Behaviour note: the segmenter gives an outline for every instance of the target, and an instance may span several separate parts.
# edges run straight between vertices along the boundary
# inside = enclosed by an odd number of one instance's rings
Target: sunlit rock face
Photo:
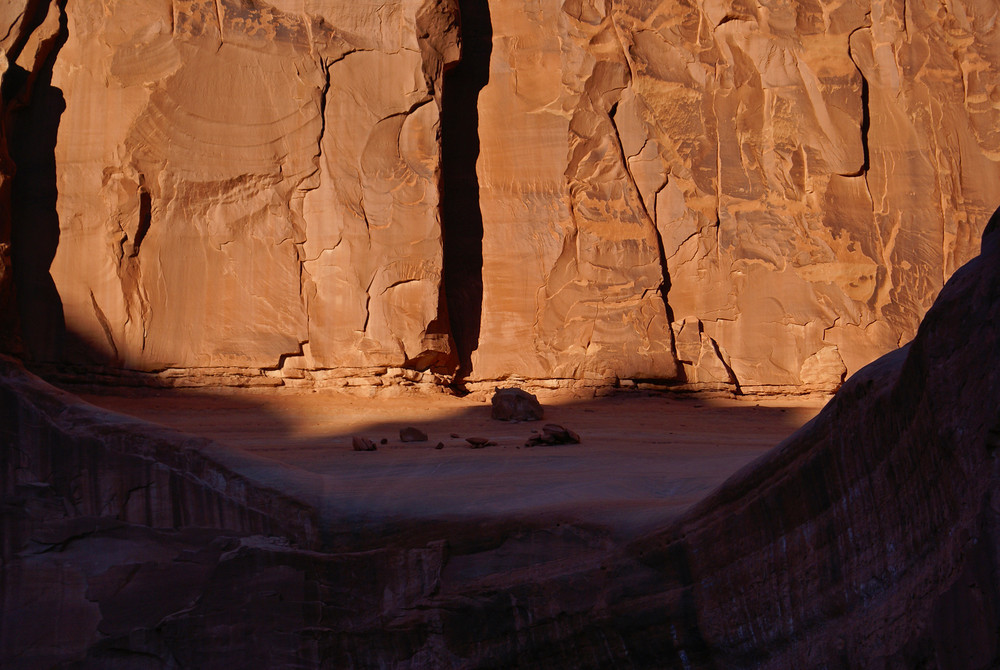
[[[484,316],[477,370],[486,377],[526,368],[536,374],[577,375],[590,369],[653,376],[672,374],[667,314],[671,314],[678,339],[674,350],[688,381],[704,384],[738,381],[743,387],[832,383],[907,339],[947,276],[974,252],[976,236],[995,204],[989,195],[997,179],[997,63],[1000,58],[996,3],[808,2],[552,2],[525,9],[515,3],[493,3],[491,77],[480,98],[482,153],[479,166],[484,222]],[[668,313],[653,299],[665,276],[669,278]],[[513,332],[534,346],[514,349],[500,344]],[[615,344],[623,344],[629,365],[617,357]]]
[[[95,362],[138,370],[238,370],[283,382],[319,380],[327,373],[376,376],[386,369],[428,370],[484,383],[510,377],[614,384],[616,379],[660,379],[707,389],[832,388],[867,362],[908,340],[946,278],[972,255],[1000,174],[999,10],[991,0],[883,2],[639,2],[435,0],[378,3],[307,0],[104,0],[92,3],[31,3],[40,18],[26,22],[12,2],[0,22],[13,27],[2,45],[24,73],[51,74],[51,86],[32,89],[5,76],[4,136],[21,138],[0,173],[37,158],[12,191],[13,233],[0,222],[0,309],[16,287],[22,335],[34,358]],[[30,276],[11,279],[19,255]]]
[[[458,55],[442,33],[444,55],[420,44],[420,3],[243,2],[132,0],[67,8],[69,37],[59,56],[53,79],[67,97],[57,148],[60,242],[52,268],[68,324],[100,355],[134,368],[238,366],[275,368],[284,356],[309,355],[311,366],[360,367],[421,359],[428,365],[449,355],[447,337],[433,327],[438,315],[442,252],[436,176],[438,111],[431,94],[435,72],[424,67]]]

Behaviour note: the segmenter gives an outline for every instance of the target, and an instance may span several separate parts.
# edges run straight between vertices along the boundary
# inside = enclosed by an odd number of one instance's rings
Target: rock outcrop
[[[309,493],[324,490],[324,483],[285,466],[237,456],[215,445],[103,412],[56,391],[8,360],[0,361],[0,516],[4,536],[0,584],[0,662],[4,667],[149,665],[450,668],[479,667],[987,668],[1000,663],[1000,414],[997,410],[1000,376],[995,354],[1000,344],[1000,224],[993,222],[980,256],[952,277],[909,346],[885,356],[852,377],[819,416],[665,529],[622,542],[611,530],[576,518],[490,519],[359,526]]]
[[[551,380],[599,385],[632,378],[747,391],[835,387],[864,364],[908,340],[945,279],[971,255],[1000,173],[1000,43],[993,0],[796,2],[645,2],[433,0],[368,3],[307,0],[104,0],[88,3],[17,0],[0,9],[4,80],[0,185],[0,307],[6,333],[20,332],[30,358],[207,380],[256,378],[291,384],[350,378],[386,381],[389,370],[457,376],[488,391],[496,379]]]

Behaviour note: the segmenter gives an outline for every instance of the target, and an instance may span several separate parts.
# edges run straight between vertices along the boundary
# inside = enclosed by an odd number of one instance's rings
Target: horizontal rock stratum
[[[13,0],[0,7],[0,67],[4,81],[0,175],[0,338],[36,361],[72,362],[209,379],[238,374],[292,384],[347,377],[379,379],[387,369],[417,371],[483,383],[511,377],[614,383],[616,379],[657,379],[704,388],[827,388],[908,339],[948,276],[972,256],[1000,177],[1000,36],[994,0],[685,1],[353,0],[104,0],[72,2]]]

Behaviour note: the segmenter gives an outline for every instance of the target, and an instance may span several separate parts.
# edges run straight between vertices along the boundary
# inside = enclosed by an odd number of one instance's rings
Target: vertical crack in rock
[[[54,258],[59,239],[55,150],[61,116],[66,107],[63,91],[51,85],[53,70],[58,53],[68,38],[65,0],[35,3],[25,14],[32,16],[26,23],[16,49],[9,54],[10,60],[26,61],[22,52],[31,34],[39,30],[52,30],[38,44],[30,71],[12,63],[3,78],[4,127],[9,143],[8,151],[16,170],[10,184],[11,228],[11,268],[21,334],[26,354],[34,360],[52,360],[60,354],[65,327],[62,303],[49,271]]]
[[[138,256],[141,244],[149,229],[151,222],[151,195],[145,187],[140,187],[139,194],[139,218],[135,237],[130,255],[133,259]]]
[[[860,139],[862,144],[863,160],[860,172],[854,175],[863,179],[871,206],[871,213],[874,231],[878,237],[881,248],[886,251],[886,244],[876,218],[876,206],[869,179],[869,174],[871,167],[870,144],[871,112],[870,85],[855,51],[854,37],[861,31],[870,29],[871,23],[870,11],[866,16],[866,24],[854,29],[848,36],[848,55],[861,78],[861,108]],[[868,308],[877,312],[886,301],[891,282],[891,255],[883,252],[883,263],[877,267],[875,277],[875,288],[867,302]]]
[[[307,233],[308,226],[302,213],[307,192],[316,190],[321,185],[323,178],[324,145],[326,140],[327,128],[328,99],[331,83],[331,74],[330,69],[333,63],[343,58],[344,54],[333,58],[317,57],[317,63],[323,78],[318,100],[320,126],[315,141],[314,172],[305,178],[300,185],[302,199],[299,206],[302,229],[301,236],[295,245],[298,262],[299,297],[305,317],[305,332],[309,334],[311,326],[311,315],[310,296],[315,294],[315,284],[306,264],[310,260],[306,251]],[[310,51],[314,44],[311,21],[305,20],[309,36]]]
[[[459,0],[462,35],[462,56],[458,64],[445,72],[441,103],[441,156],[440,201],[443,243],[443,280],[448,319],[460,363],[455,379],[462,379],[471,372],[471,355],[478,347],[482,313],[483,287],[483,224],[476,164],[480,153],[478,102],[480,91],[488,83],[493,31],[487,0]]]
[[[867,184],[867,174],[870,168],[870,158],[869,133],[871,124],[870,109],[870,96],[868,79],[864,76],[859,67],[858,71],[861,77],[861,94],[862,116],[860,128],[863,156],[863,162],[861,170],[861,174],[865,176]]]
[[[142,273],[141,262],[139,256],[141,245],[149,230],[152,222],[152,197],[146,186],[144,175],[139,174],[138,202],[136,226],[130,249],[125,254],[124,242],[128,237],[128,232],[123,229],[122,233],[123,239],[119,253],[119,261],[117,271],[124,301],[126,316],[125,326],[129,326],[133,321],[137,324],[141,349],[145,349],[150,311],[149,301],[141,279]],[[118,356],[117,348],[114,348],[116,360]]]
[[[619,157],[630,186],[635,194],[645,220],[650,227],[656,241],[662,282],[659,288],[660,297],[663,302],[669,324],[675,320],[671,307],[666,299],[670,288],[670,279],[663,240],[654,218],[655,213],[650,211],[645,202],[629,164],[628,158],[625,154],[621,137],[615,118],[618,102],[609,109],[608,117],[615,134],[615,143],[619,153]],[[676,362],[677,354],[675,344],[671,338],[670,347]]]
[[[118,350],[114,340],[112,330],[109,322],[105,314],[99,305],[93,292],[94,291],[90,291],[90,297],[95,316],[103,331],[107,342],[115,360],[119,358]]]
[[[730,364],[726,359],[716,340],[712,338],[708,338],[710,343],[711,348],[714,353],[716,358],[728,375],[732,388],[733,393],[737,395],[742,395],[742,390],[739,379]]]

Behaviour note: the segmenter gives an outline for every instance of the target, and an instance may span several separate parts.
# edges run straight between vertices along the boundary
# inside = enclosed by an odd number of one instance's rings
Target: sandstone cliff
[[[6,331],[13,331],[12,288],[15,284],[21,333],[33,359],[80,362],[179,376],[257,377],[275,383],[312,383],[352,376],[378,383],[403,369],[482,382],[509,377],[601,385],[620,379],[659,379],[707,388],[833,387],[870,360],[908,340],[945,279],[971,255],[1000,173],[997,6],[990,0],[723,1],[643,2],[437,0],[381,2],[298,0],[102,0],[90,3],[17,0],[0,9],[4,73],[3,130],[11,159],[0,162],[0,302]]]

